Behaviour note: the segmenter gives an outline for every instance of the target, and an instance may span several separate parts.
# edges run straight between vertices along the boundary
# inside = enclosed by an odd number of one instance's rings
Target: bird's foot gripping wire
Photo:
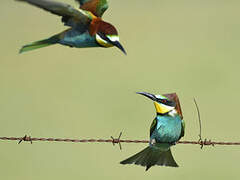
[[[119,137],[117,139],[112,136],[111,135],[112,143],[113,145],[118,144],[119,144],[120,151],[121,149],[122,151],[121,140],[120,139],[122,135],[122,132],[120,132]]]
[[[174,146],[178,143],[175,142],[170,143],[172,146]]]
[[[22,137],[18,143],[19,145],[22,141],[26,141],[31,142],[32,145],[32,141],[31,136],[24,135],[26,136]]]

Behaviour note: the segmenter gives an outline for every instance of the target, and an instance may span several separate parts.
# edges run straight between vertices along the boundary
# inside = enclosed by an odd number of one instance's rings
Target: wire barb
[[[205,145],[206,145],[210,146],[208,145],[212,145],[214,148],[214,143],[210,140],[205,139],[204,141],[200,140],[202,141],[199,141],[199,143],[201,147],[202,150]]]
[[[210,145],[211,144],[211,140],[207,140],[206,138],[203,142],[202,135],[202,123],[200,113],[199,107],[195,98],[194,97],[194,101],[197,111],[199,123],[199,136],[198,134],[199,138],[198,142],[199,144],[201,149],[204,149],[202,148],[206,145]],[[213,145],[214,147],[214,144]]]
[[[28,136],[26,135],[20,139],[18,143],[19,144],[23,141],[30,141],[32,145],[32,141],[31,136]]]
[[[119,144],[120,151],[121,149],[122,151],[121,140],[120,139],[122,135],[122,132],[120,132],[119,137],[117,139],[112,136],[111,136],[113,147],[115,144]]]

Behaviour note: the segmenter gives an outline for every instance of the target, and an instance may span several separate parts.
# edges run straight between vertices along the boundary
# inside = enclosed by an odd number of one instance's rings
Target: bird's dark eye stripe
[[[176,106],[176,103],[173,101],[168,100],[164,99],[159,99],[158,102],[159,102],[166,105],[174,107]]]
[[[99,36],[104,40],[110,43],[112,42],[102,33],[98,33]]]

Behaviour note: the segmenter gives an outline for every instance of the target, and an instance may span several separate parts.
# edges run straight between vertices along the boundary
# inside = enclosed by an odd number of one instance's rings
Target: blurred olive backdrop
[[[110,7],[104,15],[104,19],[114,24],[119,30],[121,41],[128,53],[127,57],[116,48],[108,48],[76,49],[57,45],[18,55],[20,46],[33,41],[43,39],[66,29],[60,22],[60,18],[44,11],[29,5],[11,0],[1,0],[0,4],[1,40],[0,47],[1,51],[0,58],[0,136],[22,136],[26,134],[36,137],[91,138],[108,138],[112,135],[116,136],[123,130],[123,139],[149,139],[149,127],[155,115],[154,107],[151,101],[134,93],[138,91],[145,91],[155,93],[164,93],[177,92],[180,98],[187,127],[185,140],[197,140],[199,130],[196,110],[192,98],[196,97],[200,107],[203,124],[203,135],[214,140],[229,140],[236,141],[240,139],[239,128],[240,124],[239,120],[240,90],[239,78],[240,56],[239,46],[240,38],[240,13],[239,9],[240,1],[234,0],[147,0],[109,0]],[[239,179],[240,146],[227,146],[207,147],[202,150],[197,145],[178,145],[172,148],[174,156],[180,167],[176,168],[154,167],[147,172],[140,166],[123,166],[118,162],[144,148],[147,144],[123,144],[123,150],[108,144],[83,144],[38,142],[17,144],[18,142],[0,141],[0,178],[6,180],[39,180],[56,179],[60,180],[71,179],[139,179],[214,179]],[[65,2],[78,6],[73,0],[65,0]]]

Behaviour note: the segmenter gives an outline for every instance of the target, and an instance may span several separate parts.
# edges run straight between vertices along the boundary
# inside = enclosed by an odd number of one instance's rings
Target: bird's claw
[[[176,145],[176,142],[173,142],[169,144],[173,145],[172,146]]]

